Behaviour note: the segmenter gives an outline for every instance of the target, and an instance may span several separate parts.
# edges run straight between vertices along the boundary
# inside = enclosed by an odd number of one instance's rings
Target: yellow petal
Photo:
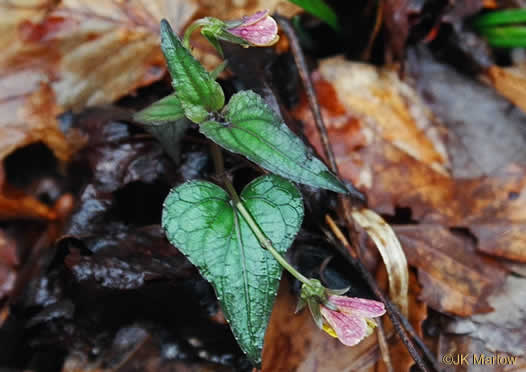
[[[377,325],[375,321],[371,319],[367,318],[365,318],[365,320],[367,324],[366,336],[368,336],[373,333],[374,327],[375,329]]]
[[[337,338],[337,335],[333,328],[328,324],[326,323],[323,324],[323,329],[326,333],[335,338]]]

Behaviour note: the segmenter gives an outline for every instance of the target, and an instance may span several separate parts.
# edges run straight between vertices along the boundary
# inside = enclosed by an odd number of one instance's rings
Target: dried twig
[[[323,123],[320,107],[318,101],[306,64],[305,58],[300,46],[294,30],[289,20],[280,16],[276,16],[279,24],[287,36],[288,37],[295,62],[298,67],[298,71],[306,91],[308,102],[313,114],[316,125],[320,135],[324,150],[324,156],[328,159],[330,167],[333,171],[337,172],[337,164],[328,137],[327,129]]]

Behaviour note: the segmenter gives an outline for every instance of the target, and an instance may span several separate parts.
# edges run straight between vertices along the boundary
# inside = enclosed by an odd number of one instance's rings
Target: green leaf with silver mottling
[[[175,90],[175,94],[180,101],[186,117],[196,123],[200,123],[206,119],[210,112],[220,110],[224,105],[224,94],[220,86],[182,44],[178,36],[174,34],[169,24],[166,20],[161,20],[161,47],[167,62],[168,68],[172,77],[172,84]]]
[[[261,246],[242,216],[232,206],[230,197],[223,189],[212,183],[204,181],[191,181],[173,189],[166,198],[163,209],[162,224],[169,241],[188,257],[206,279],[213,285],[225,315],[240,346],[254,364],[260,364],[264,337],[281,276],[282,268],[269,252]],[[304,212],[301,194],[292,183],[275,175],[267,175],[258,178],[245,187],[240,196],[244,205],[279,253],[284,254],[292,243],[301,225]]]
[[[202,133],[215,142],[229,151],[243,155],[267,170],[299,183],[343,193],[348,193],[347,189],[339,179],[329,171],[325,164],[313,154],[312,150],[305,145],[302,140],[289,129],[266,104],[259,95],[251,91],[241,91],[233,96],[223,111],[224,121],[211,120],[203,122],[199,128]]]

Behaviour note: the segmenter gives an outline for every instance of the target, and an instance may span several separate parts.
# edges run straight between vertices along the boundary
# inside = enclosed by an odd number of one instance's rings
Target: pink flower
[[[358,344],[362,339],[371,334],[376,324],[371,318],[382,316],[385,312],[384,304],[380,302],[366,299],[333,295],[328,297],[329,304],[321,306],[320,312],[324,319],[323,328],[328,334],[339,339],[344,345],[351,346]]]
[[[226,29],[227,32],[245,41],[254,46],[269,46],[274,44],[279,40],[278,31],[278,27],[276,21],[268,15],[269,11],[267,10],[262,10],[250,16],[245,16],[240,22],[230,23],[230,27]]]

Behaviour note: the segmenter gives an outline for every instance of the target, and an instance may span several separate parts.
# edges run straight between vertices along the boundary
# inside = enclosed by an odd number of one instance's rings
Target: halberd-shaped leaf
[[[190,53],[182,44],[178,37],[173,32],[169,24],[166,20],[161,20],[161,47],[167,62],[168,68],[173,79],[172,84],[175,90],[175,94],[180,101],[186,117],[195,122],[200,123],[206,119],[209,112],[220,110],[224,105],[224,95],[222,89],[218,83],[212,79],[208,73],[202,66]]]
[[[254,364],[259,364],[265,332],[277,291],[282,268],[270,253],[261,246],[242,216],[232,207],[229,195],[217,185],[203,181],[190,181],[172,190],[165,201],[163,210],[162,223],[168,239],[198,267],[201,273],[214,287],[224,313],[240,346]],[[266,175],[255,180],[245,187],[240,196],[245,206],[263,231],[272,242],[276,250],[283,254],[287,251],[300,227],[303,217],[303,205],[301,195],[293,184],[276,175]]]
[[[219,122],[215,120],[206,121],[200,125],[200,131],[212,140],[229,151],[243,155],[267,170],[297,182],[338,192],[347,193],[347,190],[340,180],[330,172],[323,162],[316,157],[312,152],[277,116],[265,103],[259,95],[251,91],[243,91],[234,95],[223,111],[225,122]]]

